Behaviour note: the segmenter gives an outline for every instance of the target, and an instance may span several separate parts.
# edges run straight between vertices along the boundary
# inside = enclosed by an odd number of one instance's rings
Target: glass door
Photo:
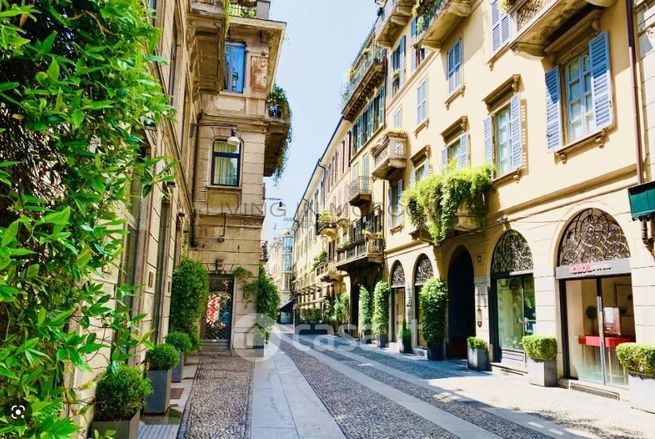
[[[524,335],[533,335],[536,321],[536,311],[533,275],[525,275],[496,279],[497,310],[498,324],[498,341],[501,351],[501,360],[524,362],[526,357],[523,352],[522,339]]]

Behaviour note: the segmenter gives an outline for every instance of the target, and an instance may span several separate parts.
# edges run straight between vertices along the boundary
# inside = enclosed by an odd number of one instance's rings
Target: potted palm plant
[[[427,343],[427,352],[429,360],[442,360],[445,358],[444,351],[444,344],[447,304],[447,287],[444,283],[434,278],[429,278],[421,289],[419,297],[422,312],[422,318],[421,323],[423,330],[423,336]]]
[[[148,365],[147,375],[153,386],[153,392],[146,402],[144,413],[151,414],[161,414],[167,411],[170,401],[170,385],[172,377],[172,369],[178,363],[179,353],[171,344],[158,344],[153,349],[146,351],[146,361]]]
[[[106,373],[97,384],[94,408],[95,413],[91,429],[101,434],[114,430],[116,439],[137,439],[140,419],[140,412],[144,406],[146,399],[152,392],[152,385],[143,375],[142,371],[138,367],[121,366],[115,371]]]
[[[530,383],[544,387],[552,387],[558,385],[558,379],[555,359],[557,354],[557,342],[555,337],[550,337],[537,335],[523,336],[522,343],[523,347],[528,357],[528,375]]]
[[[388,283],[380,280],[375,287],[373,297],[373,327],[379,348],[383,348],[386,347],[388,339],[389,315],[389,301],[390,289]]]
[[[402,353],[413,353],[412,344],[412,335],[411,331],[407,326],[405,321],[403,318],[402,326],[400,330],[398,335],[399,345],[399,351]]]
[[[171,332],[166,338],[165,342],[173,346],[178,352],[178,364],[173,368],[172,375],[172,382],[179,383],[183,378],[183,370],[186,359],[186,353],[191,351],[193,348],[191,339],[187,333],[179,332]]]
[[[489,356],[486,341],[476,337],[468,337],[467,342],[468,348],[467,355],[468,368],[474,370],[485,371],[489,370]]]
[[[655,395],[655,344],[631,343],[624,343],[617,346],[616,354],[620,363],[628,372],[630,399],[632,407],[649,412],[655,413],[655,400],[652,395]]]

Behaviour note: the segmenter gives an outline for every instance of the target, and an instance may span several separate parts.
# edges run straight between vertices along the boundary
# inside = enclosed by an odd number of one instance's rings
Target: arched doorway
[[[447,354],[449,358],[465,357],[467,352],[467,338],[475,335],[475,297],[474,274],[472,260],[467,250],[463,247],[459,247],[453,255],[448,272],[448,295],[449,299],[448,310],[448,331]]]
[[[421,324],[422,312],[420,308],[420,299],[419,297],[421,289],[427,280],[433,277],[433,270],[432,263],[426,255],[423,254],[419,256],[416,266],[414,281],[414,317],[416,321],[417,341],[419,346],[423,347],[427,347],[427,343],[423,337],[423,334],[421,330]]]
[[[562,330],[565,377],[615,386],[627,386],[627,377],[616,356],[616,347],[622,343],[635,341],[635,326],[630,269],[630,253],[627,240],[620,226],[612,216],[601,210],[590,208],[580,212],[569,222],[559,243],[556,275],[560,283],[560,296],[562,315]]]
[[[404,270],[400,262],[397,261],[393,266],[391,273],[391,277],[390,284],[392,291],[390,303],[391,309],[391,335],[390,340],[397,341],[398,332],[405,318],[405,277]]]
[[[523,336],[533,334],[536,321],[536,312],[532,254],[527,242],[521,234],[514,230],[509,230],[502,235],[495,247],[492,259],[491,276],[491,294],[490,307],[491,337],[494,350],[494,361],[525,368],[526,358],[522,344]]]

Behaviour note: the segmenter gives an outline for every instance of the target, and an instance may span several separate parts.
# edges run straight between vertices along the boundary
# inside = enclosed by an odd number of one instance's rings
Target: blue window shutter
[[[490,25],[491,33],[492,51],[495,52],[500,48],[501,44],[501,40],[500,11],[496,0],[493,0],[490,5],[491,10],[490,17]]]
[[[442,170],[444,170],[447,168],[448,162],[448,147],[446,146],[445,145],[441,152],[441,158]]]
[[[406,48],[406,37],[403,35],[400,42],[400,61],[399,63],[400,75],[399,79],[401,87],[404,83],[405,58]]]
[[[493,135],[493,131],[492,116],[487,116],[484,120],[484,130],[483,128],[484,136],[485,160],[494,165],[494,154]]]
[[[608,32],[602,32],[589,42],[589,49],[592,79],[591,89],[592,89],[595,124],[597,129],[603,128],[612,124],[613,120],[611,79],[610,72],[610,58],[609,51]]]
[[[546,89],[546,142],[548,151],[551,152],[559,148],[562,144],[562,128],[560,78],[559,69],[557,65],[553,68],[545,74]]]
[[[518,93],[516,93],[511,97],[510,108],[510,128],[511,140],[512,162],[512,168],[515,169],[521,168],[523,164],[523,151],[521,135],[521,114],[520,97]]]
[[[458,165],[460,168],[464,168],[468,166],[469,162],[469,148],[468,135],[469,134],[465,133],[460,136],[460,142],[458,160]]]

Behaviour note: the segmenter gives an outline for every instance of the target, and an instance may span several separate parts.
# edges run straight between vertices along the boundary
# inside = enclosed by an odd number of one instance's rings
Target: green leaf
[[[58,62],[54,58],[48,68],[47,73],[49,79],[53,84],[57,82],[59,79],[60,72],[60,68]]]
[[[16,220],[9,225],[4,231],[2,237],[1,246],[5,247],[11,244],[16,241],[16,237],[18,232],[18,227],[20,223],[20,220]]]
[[[2,82],[4,83],[0,83],[0,91],[4,91],[13,89],[19,86],[20,84],[17,82]]]
[[[70,216],[70,207],[67,207],[61,211],[51,213],[46,215],[41,219],[40,223],[45,224],[51,224],[63,226],[67,224]]]
[[[71,115],[71,120],[72,126],[76,129],[80,127],[84,119],[84,114],[81,110],[77,109]]]

